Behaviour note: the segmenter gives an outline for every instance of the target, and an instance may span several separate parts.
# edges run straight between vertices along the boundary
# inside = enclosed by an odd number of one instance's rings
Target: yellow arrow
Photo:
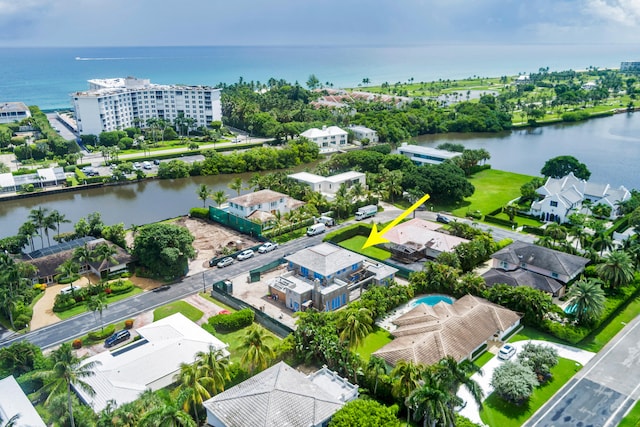
[[[365,243],[362,248],[362,249],[379,244],[388,242],[388,240],[382,237],[386,233],[401,222],[405,218],[412,212],[429,199],[429,194],[425,194],[423,197],[406,210],[390,223],[379,232],[374,222],[370,235]]]

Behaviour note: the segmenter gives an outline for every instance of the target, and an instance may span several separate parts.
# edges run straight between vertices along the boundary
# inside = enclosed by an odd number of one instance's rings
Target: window
[[[558,273],[552,272],[552,276],[553,278],[557,278],[559,277]]]
[[[552,207],[556,207],[558,206],[558,202],[556,201],[550,201],[550,206]]]

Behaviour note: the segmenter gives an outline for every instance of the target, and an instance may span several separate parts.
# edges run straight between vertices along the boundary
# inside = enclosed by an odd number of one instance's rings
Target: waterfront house
[[[348,133],[342,129],[336,126],[323,126],[322,129],[314,128],[309,129],[301,133],[300,136],[304,137],[318,145],[321,151],[329,149],[338,149],[343,148],[347,145],[348,139]]]
[[[54,168],[44,168],[38,169],[29,174],[15,175],[9,172],[0,174],[0,192],[15,192],[24,190],[31,184],[35,188],[41,188],[66,184],[66,176],[63,167],[56,167]]]
[[[256,426],[269,427],[326,427],[334,414],[347,403],[358,397],[358,387],[325,366],[310,375],[305,375],[283,362],[279,363],[257,374],[243,382],[222,392],[203,403],[207,413],[207,425],[214,427],[252,427]]]
[[[284,214],[299,208],[304,205],[304,202],[292,198],[288,195],[267,189],[264,189],[237,197],[228,200],[228,212],[233,215],[241,218],[245,218],[250,220],[254,219],[259,222],[262,223],[274,218],[274,214],[277,212]]]
[[[505,270],[498,268],[492,268],[481,275],[487,287],[491,287],[497,284],[505,284],[513,287],[526,286],[542,291],[549,294],[554,297],[562,297],[565,293],[565,284],[553,278],[527,270],[520,268],[513,270]]]
[[[619,203],[631,199],[631,192],[623,186],[614,188],[607,184],[593,183],[576,177],[571,171],[569,174],[561,178],[548,178],[543,186],[539,187],[536,191],[540,198],[531,204],[530,214],[540,217],[544,221],[555,221],[561,223],[566,222],[572,213],[590,213],[589,206],[601,204],[608,206],[611,210],[610,219],[615,219],[619,214]]]
[[[359,141],[366,139],[371,143],[375,143],[379,141],[379,139],[376,131],[361,125],[350,125],[348,128],[349,131],[353,132],[355,139]]]
[[[416,145],[410,145],[406,143],[403,143],[398,149],[398,153],[407,157],[417,165],[432,164],[439,164],[447,160],[449,160],[460,155],[462,153],[436,149],[434,148]]]
[[[22,102],[0,102],[0,124],[6,124],[10,123],[19,122],[27,118],[31,117],[31,113],[27,105]]]
[[[366,174],[361,172],[352,171],[348,171],[343,173],[327,177],[317,175],[307,172],[301,172],[289,175],[288,177],[308,186],[314,191],[322,194],[331,200],[343,184],[344,184],[348,190],[350,188],[357,183],[360,183],[363,189],[366,189]]]
[[[520,325],[521,316],[515,312],[481,298],[470,295],[466,295],[450,304],[442,301],[433,306],[425,304],[418,304],[411,310],[392,321],[397,328],[391,332],[394,340],[372,354],[383,359],[392,366],[403,360],[416,364],[429,365],[435,364],[449,355],[459,362],[466,359],[471,360],[473,354],[479,351],[488,341],[501,339]]]

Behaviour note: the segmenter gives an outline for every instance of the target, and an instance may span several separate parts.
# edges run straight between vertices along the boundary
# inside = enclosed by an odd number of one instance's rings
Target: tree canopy
[[[195,251],[193,247],[194,236],[186,228],[171,224],[159,223],[141,227],[134,241],[133,254],[141,265],[147,268],[148,273],[156,277],[177,277],[186,274],[188,267],[188,259],[195,256]]]
[[[546,177],[559,178],[566,176],[571,172],[578,178],[581,179],[588,180],[591,174],[586,165],[574,157],[573,156],[563,155],[565,156],[560,156],[547,160],[540,173]]]
[[[377,426],[398,427],[401,425],[399,420],[396,416],[398,409],[397,404],[390,407],[385,406],[374,400],[364,399],[358,399],[348,403],[342,408],[334,414],[329,424],[330,427],[360,427]]]

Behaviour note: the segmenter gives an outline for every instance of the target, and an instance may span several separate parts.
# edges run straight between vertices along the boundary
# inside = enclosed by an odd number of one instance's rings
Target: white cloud
[[[636,0],[588,0],[587,3],[586,11],[597,18],[607,22],[621,24],[627,26],[631,26],[635,27],[640,25],[640,1]]]
[[[47,6],[52,3],[51,0],[0,0],[0,16],[15,15],[25,13],[29,13]]]

